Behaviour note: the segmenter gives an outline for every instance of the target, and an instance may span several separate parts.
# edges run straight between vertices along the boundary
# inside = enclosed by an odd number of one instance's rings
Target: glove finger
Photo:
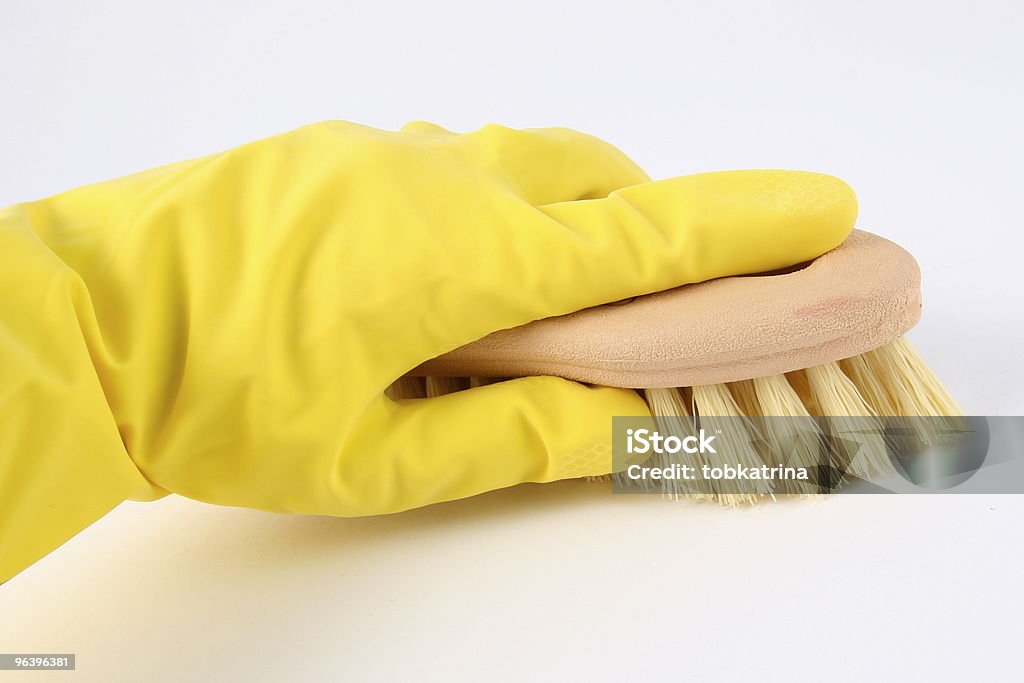
[[[514,129],[491,124],[462,137],[478,158],[478,163],[506,180],[515,193],[529,203],[535,205],[572,200],[602,198],[618,189],[651,180],[641,168],[616,147],[596,137],[565,128]]]
[[[772,271],[811,260],[841,244],[853,229],[857,213],[856,195],[842,180],[823,174],[792,171],[730,171],[686,176],[625,188],[602,200],[558,203],[539,208],[553,222],[549,230],[530,233],[537,243],[523,245],[532,255],[529,271],[542,270],[546,276],[527,279],[543,292],[534,292],[532,298],[542,306],[533,312],[536,318],[557,315],[608,302],[716,278]]]
[[[452,137],[457,135],[457,134],[439,125],[426,121],[411,121],[402,126],[400,132],[404,133],[410,133],[428,135],[435,135],[439,137]]]
[[[504,221],[475,235],[475,240],[433,254],[432,267],[451,276],[455,296],[434,296],[424,305],[414,302],[401,318],[417,321],[417,330],[427,335],[430,343],[404,353],[400,347],[395,350],[396,365],[387,370],[392,379],[427,359],[500,330],[602,304],[715,278],[771,271],[808,261],[840,245],[852,229],[858,208],[854,193],[843,181],[828,175],[791,171],[733,171],[688,176],[627,187],[599,200],[562,202],[537,208],[511,201]]]
[[[380,412],[348,440],[348,446],[366,457],[342,457],[333,469],[328,489],[333,495],[312,512],[346,515],[387,513],[460,498],[525,482],[545,482],[561,479],[610,473],[612,415],[649,415],[643,400],[632,390],[589,387],[555,377],[533,377],[498,383],[429,399],[395,402],[385,400]],[[316,476],[323,471],[316,467],[310,476]]]

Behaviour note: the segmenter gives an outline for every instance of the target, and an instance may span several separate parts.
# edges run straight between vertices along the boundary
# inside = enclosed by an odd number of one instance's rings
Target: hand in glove
[[[342,122],[326,122],[218,153],[0,211],[0,580],[6,580],[127,498],[153,498],[166,490],[208,502],[280,511],[348,516],[393,512],[530,481],[537,482],[609,472],[611,416],[647,413],[643,401],[631,390],[594,388],[552,377],[524,378],[425,400],[392,401],[383,392],[394,380],[423,361],[495,331],[591,306],[717,277],[777,269],[814,258],[841,243],[854,225],[856,198],[842,181],[812,173],[769,171],[711,173],[653,182],[625,155],[598,139],[565,129],[515,130],[492,125],[462,136],[425,123],[390,132]]]

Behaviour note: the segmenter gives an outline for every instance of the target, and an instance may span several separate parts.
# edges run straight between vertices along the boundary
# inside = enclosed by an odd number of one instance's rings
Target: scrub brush
[[[773,466],[783,452],[791,465],[814,467],[820,464],[819,439],[854,437],[860,448],[843,469],[864,479],[892,471],[882,424],[890,416],[947,418],[952,424],[962,411],[903,335],[920,319],[920,271],[914,258],[895,243],[856,229],[843,244],[813,261],[781,272],[712,280],[500,331],[421,365],[388,389],[395,399],[431,397],[511,377],[553,375],[592,384],[636,389],[645,399],[661,431],[682,437],[702,429],[721,433],[719,453],[687,454],[685,464],[722,466],[726,452],[732,464]],[[816,489],[805,482],[785,483],[786,489],[774,491],[767,480],[739,492],[708,479],[683,491],[675,481],[662,481],[664,493],[710,499],[730,505],[750,502],[775,493],[813,493]],[[909,421],[924,443],[932,439],[935,420]],[[743,423],[747,433],[716,427],[723,420]]]

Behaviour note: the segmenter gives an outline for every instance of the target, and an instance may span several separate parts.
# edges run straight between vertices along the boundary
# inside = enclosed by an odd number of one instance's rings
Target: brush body
[[[502,331],[423,364],[388,390],[395,399],[433,397],[506,378],[545,374],[596,384],[636,389],[645,399],[662,432],[685,438],[700,429],[716,431],[717,420],[743,425],[744,435],[723,428],[730,462],[751,467],[780,464],[813,467],[822,458],[818,443],[856,439],[860,449],[837,470],[866,479],[892,469],[883,432],[887,417],[948,417],[953,428],[962,411],[903,335],[920,319],[920,272],[912,256],[898,246],[871,233],[856,230],[844,244],[803,267],[779,273],[714,280]],[[748,503],[770,495],[814,493],[814,488],[797,482],[775,491],[769,482],[741,494],[707,483],[703,490],[687,489],[687,495],[731,504]],[[942,423],[925,420],[909,423],[925,444],[943,430]],[[722,455],[696,454],[683,464],[721,466],[726,463]],[[678,496],[678,483],[664,482],[663,491]]]

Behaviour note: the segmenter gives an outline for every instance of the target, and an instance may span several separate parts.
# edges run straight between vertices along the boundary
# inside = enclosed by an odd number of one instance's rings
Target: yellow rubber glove
[[[431,399],[395,402],[383,396],[386,386],[418,363],[502,328],[708,278],[776,269],[813,258],[841,243],[853,226],[857,202],[846,184],[827,175],[774,171],[712,173],[652,183],[624,154],[598,139],[565,129],[515,130],[492,125],[462,136],[425,123],[390,132],[342,122],[326,122],[218,153],[0,211],[0,580],[6,580],[127,498],[152,498],[167,490],[208,502],[280,511],[349,516],[397,511],[517,484],[609,472],[611,416],[647,413],[637,393],[545,377],[516,380]]]

